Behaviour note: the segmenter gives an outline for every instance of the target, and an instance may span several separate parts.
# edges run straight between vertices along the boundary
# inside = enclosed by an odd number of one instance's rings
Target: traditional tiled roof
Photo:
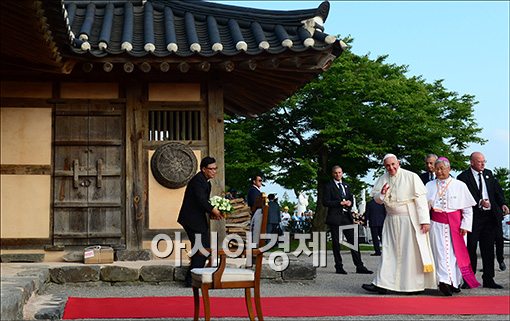
[[[25,68],[34,70],[56,72],[70,72],[72,65],[67,63],[62,54],[62,49],[68,48],[70,44],[69,37],[69,29],[64,18],[65,9],[62,1],[26,0],[5,0],[0,2],[0,28],[1,32],[0,61],[3,70],[12,66],[12,68]]]
[[[65,3],[73,36],[74,52],[79,54],[86,53],[96,57],[126,54],[133,57],[166,57],[170,56],[187,57],[193,56],[210,57],[217,55],[232,56],[245,53],[254,56],[262,53],[277,54],[285,51],[300,52],[307,50],[323,50],[329,48],[338,39],[323,32],[323,23],[329,13],[329,2],[323,2],[317,9],[288,11],[273,11],[239,7],[201,1],[155,0],[139,3],[128,1],[88,1],[66,0]]]
[[[0,71],[2,75],[30,71],[37,71],[70,74],[81,78],[80,73],[87,73],[89,81],[96,79],[104,80],[105,73],[110,73],[110,80],[119,79],[114,74],[142,74],[146,81],[203,81],[213,76],[220,81],[223,88],[224,105],[227,112],[248,115],[257,115],[272,108],[329,67],[332,62],[344,50],[345,45],[334,36],[325,33],[323,25],[329,13],[330,4],[326,0],[315,9],[284,11],[264,10],[226,5],[199,0],[47,0],[1,0],[1,26]]]

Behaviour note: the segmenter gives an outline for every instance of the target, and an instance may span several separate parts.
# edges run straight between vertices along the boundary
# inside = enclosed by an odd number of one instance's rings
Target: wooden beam
[[[211,67],[211,64],[208,62],[204,61],[198,64],[198,69],[205,72],[209,72]]]
[[[217,77],[209,77],[207,86],[208,94],[207,122],[208,124],[208,141],[209,149],[208,154],[216,159],[216,164],[218,168],[216,176],[212,183],[212,188],[211,195],[220,195],[225,189],[225,175],[224,152],[224,105],[223,88],[221,85],[222,81]],[[210,220],[211,232],[218,232],[218,244],[222,244],[226,234],[225,224],[225,220]]]
[[[141,68],[139,69],[146,73],[150,72],[151,71],[151,67],[150,63],[146,62],[143,62],[139,67]]]
[[[228,72],[232,72],[235,68],[235,63],[229,60],[219,64],[220,68]]]
[[[265,60],[260,63],[261,68],[268,69],[274,69],[278,68],[280,64],[280,60],[277,58],[272,58]]]
[[[82,65],[82,70],[87,73],[91,72],[93,68],[93,64],[88,62]]]
[[[241,69],[248,69],[252,71],[256,69],[257,67],[257,63],[254,59],[250,59],[246,61],[243,61],[239,64]]]
[[[190,65],[186,62],[183,62],[179,63],[177,67],[180,72],[183,73],[187,73],[189,71],[190,67]]]
[[[143,164],[145,160],[143,146],[144,135],[145,127],[143,121],[142,90],[142,85],[136,82],[129,82],[126,86],[126,96],[127,100],[126,105],[126,244],[128,249],[141,249],[143,244],[143,229],[147,208],[147,184],[144,178],[145,174]]]
[[[134,64],[130,62],[126,62],[125,64],[124,62],[123,68],[126,73],[130,73],[134,71]]]
[[[170,64],[167,62],[162,62],[160,65],[160,69],[161,71],[166,73],[167,72],[170,70]]]
[[[113,64],[110,62],[105,62],[103,65],[103,70],[106,72],[111,72],[113,68]]]
[[[208,135],[209,155],[216,158],[218,167],[217,174],[215,180],[218,184],[213,185],[212,195],[220,195],[220,193],[224,191],[225,184],[224,177],[225,179],[224,166],[224,125],[223,88],[220,84],[220,80],[216,77],[210,77],[208,84],[208,117],[207,119],[209,131]]]
[[[0,164],[0,173],[4,175],[52,175],[51,165],[24,165],[4,164]]]

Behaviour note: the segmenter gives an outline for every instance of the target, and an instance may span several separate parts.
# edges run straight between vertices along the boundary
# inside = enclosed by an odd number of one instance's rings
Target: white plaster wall
[[[0,164],[26,165],[51,165],[51,146],[52,112],[51,108],[0,108],[1,127],[0,138],[1,155]]]
[[[48,238],[50,225],[50,195],[51,175],[0,175],[0,189],[1,201],[0,208],[1,238]]]

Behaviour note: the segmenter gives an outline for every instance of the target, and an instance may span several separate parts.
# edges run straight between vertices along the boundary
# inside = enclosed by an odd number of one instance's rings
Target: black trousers
[[[202,247],[205,248],[210,248],[210,233],[208,229],[206,232],[195,231],[190,227],[183,227],[190,241],[192,249],[194,247],[197,239],[197,235],[200,235]],[[191,258],[190,265],[185,277],[185,282],[186,286],[191,286],[191,270],[194,268],[204,268],[207,260],[207,257],[203,255],[198,251]]]
[[[332,246],[335,263],[335,269],[343,268],[342,258],[340,252],[341,245],[340,247],[339,227],[343,225],[328,225],[331,233],[332,241]],[[364,265],[361,259],[359,249],[359,245],[357,250],[351,250],[351,254],[354,265],[358,268],[362,268]],[[353,229],[344,229],[343,232],[346,238],[348,243],[354,244],[354,233]],[[357,224],[354,228],[358,228]]]
[[[380,254],[381,254],[381,250],[382,232],[382,226],[371,226],[370,228],[372,239],[374,250],[375,253]]]
[[[499,263],[503,262],[504,260],[504,243],[502,225],[502,221],[499,221],[499,226],[496,231],[495,239],[496,259]]]
[[[472,269],[476,274],[477,268],[477,248],[479,243],[483,269],[483,273],[482,278],[484,282],[492,282],[495,274],[494,269],[495,247],[494,247],[496,235],[496,231],[501,225],[499,224],[495,214],[489,211],[481,211],[475,208],[473,215],[472,233],[468,233],[467,240],[467,247],[470,258]]]

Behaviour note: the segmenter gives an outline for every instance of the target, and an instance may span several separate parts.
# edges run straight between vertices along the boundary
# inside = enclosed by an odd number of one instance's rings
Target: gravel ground
[[[334,273],[333,258],[329,253],[327,258],[328,266],[317,269],[317,277],[314,281],[300,282],[273,282],[266,280],[262,281],[261,292],[262,297],[295,296],[360,296],[373,297],[374,295],[367,292],[361,288],[362,283],[371,283],[373,275],[356,274],[349,252],[341,252],[344,260],[344,267],[348,275],[339,275]],[[82,297],[130,297],[153,296],[192,296],[191,289],[183,287],[182,283],[170,283],[162,285],[153,285],[142,283],[135,285],[106,285],[100,282],[80,285],[60,285],[52,283],[47,285],[41,295],[54,295]],[[446,316],[428,315],[380,315],[378,316],[333,317],[321,318],[276,318],[266,317],[267,320],[399,320],[510,320],[510,316],[492,315],[450,315]],[[496,282],[504,286],[504,290],[498,290],[482,288],[464,290],[454,296],[483,296],[492,295],[509,296],[510,274],[508,270],[503,272],[496,269]],[[209,292],[211,296],[241,297],[245,294],[240,290],[218,290]],[[371,257],[368,252],[362,252],[362,258],[368,268],[375,271],[378,264],[379,257]],[[437,290],[426,290],[421,296],[441,296]],[[244,320],[248,318],[220,318],[225,321],[236,320]],[[403,295],[389,293],[388,297],[398,297]],[[508,266],[508,255],[509,249],[507,245],[506,249],[506,259]],[[477,278],[481,280],[481,273],[477,272]],[[154,321],[159,319],[149,319]]]

